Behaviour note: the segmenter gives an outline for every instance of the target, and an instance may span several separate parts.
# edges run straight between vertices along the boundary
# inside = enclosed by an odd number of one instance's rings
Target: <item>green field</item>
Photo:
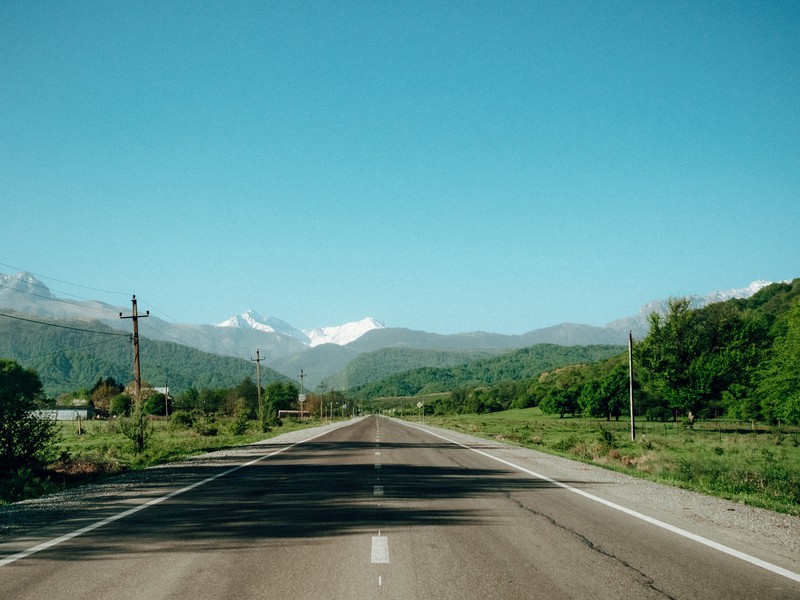
[[[0,504],[55,492],[61,489],[125,471],[139,469],[229,447],[245,445],[292,431],[321,424],[318,420],[300,421],[289,419],[266,433],[258,432],[255,422],[251,422],[249,430],[243,435],[234,435],[235,423],[232,418],[204,418],[193,427],[178,427],[164,420],[152,420],[152,434],[142,454],[134,453],[132,443],[120,433],[118,424],[113,420],[59,422],[59,440],[56,448],[61,457],[46,467],[42,473],[23,472],[19,476],[0,481]]]
[[[191,428],[182,428],[163,420],[152,420],[153,434],[142,454],[136,456],[129,441],[122,436],[113,420],[83,421],[79,426],[77,422],[62,422],[59,449],[68,454],[72,462],[85,461],[112,465],[117,464],[125,468],[142,468],[228,447],[249,444],[295,430],[319,424],[318,420],[301,421],[290,419],[285,420],[281,426],[272,428],[268,433],[256,432],[255,421],[246,433],[239,435],[233,433],[233,418],[218,417],[206,419],[202,425]]]
[[[698,422],[692,430],[680,423],[637,422],[635,443],[630,440],[630,425],[628,421],[611,421],[583,418],[562,418],[542,414],[538,407],[479,415],[426,416],[424,421],[428,424],[587,462],[640,477],[792,515],[800,515],[800,427],[771,427],[757,424],[725,421]]]

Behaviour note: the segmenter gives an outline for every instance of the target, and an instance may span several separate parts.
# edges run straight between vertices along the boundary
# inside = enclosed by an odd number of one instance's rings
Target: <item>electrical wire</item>
[[[0,287],[12,290],[14,292],[29,295],[51,301],[65,303],[72,303],[73,301],[56,297],[52,295],[48,296],[43,294],[38,294],[33,291],[27,290],[21,290],[11,285],[0,283]],[[96,300],[77,295],[61,290],[54,289],[43,284],[29,283],[27,284],[33,287],[38,288],[44,291],[49,292],[57,292],[75,299],[90,302],[96,301]],[[96,311],[98,307],[91,307],[85,307]]]
[[[191,339],[195,345],[206,348],[209,341],[208,336],[202,335],[191,326],[187,327],[179,337],[169,332],[160,331],[154,327],[149,325],[143,320],[140,324],[143,328],[171,339],[174,343],[185,344],[186,338]],[[130,296],[129,294],[88,286],[81,285],[40,274],[0,262],[1,266],[39,277],[79,288],[123,296]],[[9,285],[0,283],[0,287],[10,289],[16,292],[68,305],[75,306],[71,300],[37,294],[33,291],[19,290]],[[57,290],[40,283],[30,283],[29,285],[48,292],[57,292],[78,299],[91,302],[95,300],[66,292],[62,290]],[[177,319],[140,298],[140,303],[151,308],[153,313],[160,314],[166,317],[165,322],[178,326]],[[107,308],[92,306],[81,306],[85,309],[106,312]],[[48,323],[41,323],[47,325],[52,325]]]
[[[131,334],[106,331],[99,331],[57,324],[55,323],[40,321],[8,314],[0,313],[0,317],[5,317],[11,319],[17,320],[53,327],[95,334],[119,337],[130,337]]]
[[[28,356],[21,357],[19,360],[29,361],[55,355],[60,355],[65,353],[65,350],[57,350],[50,352]],[[71,350],[84,350],[87,348],[118,341],[115,339],[105,339],[91,343],[83,344]]]
[[[47,279],[68,285],[80,288],[98,292],[106,293],[123,296],[128,296],[132,295],[120,292],[87,286],[86,286],[62,280],[33,272],[0,262],[0,266],[2,266],[42,278]]]

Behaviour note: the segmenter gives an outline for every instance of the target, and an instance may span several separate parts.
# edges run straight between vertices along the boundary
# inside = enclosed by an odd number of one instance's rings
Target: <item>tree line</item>
[[[55,322],[36,323],[17,319],[0,318],[0,357],[12,359],[36,371],[46,393],[54,397],[60,394],[89,389],[98,377],[111,377],[117,381],[129,381],[132,377],[132,358],[130,337],[97,322],[60,320]],[[169,385],[172,390],[180,391],[191,387],[204,388],[232,387],[254,371],[252,362],[239,358],[212,354],[175,343],[140,338],[143,376],[158,386]],[[265,382],[286,381],[286,377],[268,368],[262,368],[262,377]],[[63,326],[74,326],[73,331]]]
[[[126,388],[111,376],[99,378],[89,391],[92,405],[102,414],[118,417],[121,434],[135,442],[137,452],[141,452],[150,432],[149,426],[136,427],[135,418],[137,413],[145,415],[169,415],[176,426],[195,427],[201,434],[213,436],[216,432],[215,417],[233,417],[236,434],[242,434],[248,429],[250,421],[261,419],[260,427],[265,431],[280,423],[278,416],[280,410],[295,409],[298,404],[299,388],[292,382],[271,381],[262,391],[260,404],[257,386],[248,376],[232,388],[188,388],[173,398],[157,392],[145,384],[141,403],[137,405]],[[59,429],[55,420],[41,417],[38,411],[51,405],[52,401],[43,394],[43,386],[37,373],[9,359],[0,359],[0,483],[0,497],[20,495],[21,491],[4,489],[9,486],[27,485],[46,464],[56,458]]]
[[[697,420],[725,416],[743,420],[800,424],[800,278],[789,283],[772,284],[748,299],[716,303],[700,309],[690,309],[690,300],[678,298],[669,301],[666,314],[651,313],[647,336],[633,345],[635,413],[651,420],[685,420],[689,427]],[[627,352],[603,360],[562,366],[521,381],[456,389],[448,396],[435,399],[428,408],[433,412],[482,412],[538,406],[544,413],[612,419],[629,414],[629,369]]]
[[[446,367],[422,367],[391,375],[383,380],[362,385],[348,391],[352,397],[364,401],[379,397],[411,396],[464,390],[470,388],[489,388],[495,386],[506,389],[511,382],[517,382],[538,374],[546,370],[580,362],[592,362],[616,355],[623,349],[619,346],[598,345],[584,346],[563,346],[552,344],[539,344],[501,355],[468,361],[458,365]]]

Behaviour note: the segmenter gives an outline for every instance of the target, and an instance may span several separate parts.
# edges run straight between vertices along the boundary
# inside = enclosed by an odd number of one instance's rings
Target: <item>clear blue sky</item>
[[[82,289],[45,279],[52,288],[125,306],[132,293],[170,321],[212,324],[249,308],[305,328],[332,325],[371,316],[394,326],[446,333],[481,330],[512,334],[569,321],[600,325],[635,312],[648,300],[800,277],[800,5],[796,2],[441,2],[8,2],[0,6],[0,262],[46,276],[119,294]]]

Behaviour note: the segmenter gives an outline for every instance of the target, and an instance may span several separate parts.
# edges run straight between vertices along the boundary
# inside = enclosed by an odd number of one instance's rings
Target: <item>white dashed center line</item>
[[[372,564],[390,564],[389,554],[388,537],[384,536],[372,536],[371,561]]]

